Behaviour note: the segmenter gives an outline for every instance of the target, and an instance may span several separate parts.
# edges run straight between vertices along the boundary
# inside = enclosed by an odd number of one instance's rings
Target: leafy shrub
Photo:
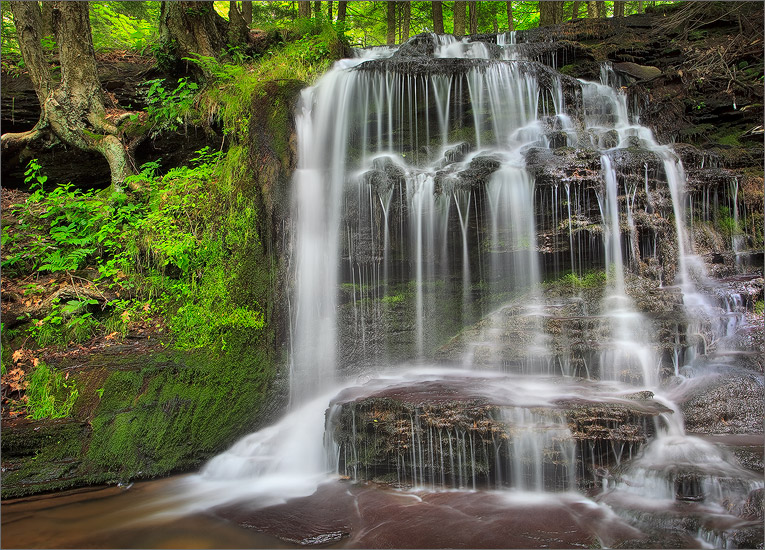
[[[171,90],[166,88],[164,80],[160,79],[150,80],[145,83],[147,87],[146,95],[148,119],[152,125],[151,135],[155,136],[163,131],[174,131],[185,124],[186,119],[192,111],[192,107],[197,93],[198,85],[184,77],[179,79],[175,88]]]

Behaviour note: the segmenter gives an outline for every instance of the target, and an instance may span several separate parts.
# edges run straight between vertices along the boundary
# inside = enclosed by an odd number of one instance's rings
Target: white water
[[[297,112],[299,160],[294,180],[294,291],[291,305],[290,414],[279,423],[247,437],[209,463],[200,474],[187,481],[185,511],[252,498],[261,506],[312,493],[321,481],[331,479],[341,461],[336,444],[324,435],[325,415],[332,394],[367,380],[367,389],[456,377],[468,381],[481,376],[493,398],[509,404],[502,409],[502,420],[513,429],[506,444],[514,446],[513,463],[498,468],[497,485],[538,492],[547,490],[542,457],[553,452],[565,457],[566,489],[575,490],[575,446],[565,419],[540,418],[526,408],[586,395],[597,402],[646,387],[661,394],[659,366],[651,324],[635,310],[625,278],[636,244],[633,213],[635,192],[619,182],[613,152],[636,144],[659,158],[672,199],[679,257],[676,279],[691,319],[710,310],[700,288],[707,284],[701,260],[693,254],[685,227],[684,169],[670,147],[658,144],[649,129],[630,118],[624,94],[606,84],[614,79],[606,70],[602,84],[581,82],[584,117],[578,124],[569,117],[560,78],[550,74],[545,86],[519,62],[513,34],[498,57],[484,44],[438,37],[435,59],[485,59],[487,64],[448,72],[403,73],[390,64],[374,70],[358,70],[365,61],[393,56],[393,50],[379,49],[366,57],[340,62],[317,85],[303,92]],[[550,337],[542,328],[545,315],[537,226],[538,189],[524,157],[529,147],[549,148],[546,125],[560,126],[570,146],[587,141],[600,155],[603,186],[596,194],[603,225],[602,251],[607,275],[607,291],[601,309],[609,340],[599,343],[599,382],[580,385],[564,375],[553,382],[539,375],[557,372],[570,375],[569,358],[560,358],[561,369],[552,367]],[[659,422],[657,435],[617,483],[604,474],[604,487],[613,494],[632,493],[643,498],[674,499],[676,467],[706,467],[699,491],[715,502],[759,485],[748,479],[740,486],[725,485],[724,477],[747,478],[734,461],[711,444],[684,435],[679,411]],[[530,319],[521,370],[526,376],[415,367],[431,357],[437,346],[432,335],[448,320],[463,328],[492,310],[473,296],[479,286],[515,301],[520,316]],[[476,472],[468,468],[477,445],[468,432],[456,434],[457,448],[446,451],[442,432],[419,435],[412,420],[410,455],[401,459],[398,481],[422,487],[476,489]],[[579,217],[586,191],[566,182],[565,189],[570,269],[582,276],[588,263],[580,236],[575,250],[572,214]],[[412,322],[394,357],[384,348],[395,335],[381,334],[387,305],[402,298],[409,304]],[[477,339],[467,346],[463,366],[472,368],[476,348],[502,349],[502,326],[488,317]],[[454,319],[434,317],[439,290],[453,284],[459,306],[448,312]],[[480,192],[465,176],[474,165],[489,161],[498,164]],[[450,461],[451,478],[428,476],[439,461]],[[618,461],[633,458],[631,446],[614,451]],[[507,365],[509,359],[497,356],[496,363]],[[628,235],[626,260],[623,234]],[[691,322],[689,331],[701,330]]]

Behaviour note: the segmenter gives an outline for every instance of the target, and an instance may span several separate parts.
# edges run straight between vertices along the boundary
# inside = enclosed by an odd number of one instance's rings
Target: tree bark
[[[601,18],[605,18],[606,16],[606,8],[605,1],[603,0],[599,0],[594,3],[596,3],[597,13],[597,17]]]
[[[53,8],[51,2],[41,2],[42,16],[42,36],[50,36],[54,34],[53,21]]]
[[[620,1],[616,0],[615,2],[614,0],[614,17],[624,17],[625,15],[625,1]]]
[[[175,44],[174,56],[179,59],[197,54],[206,57],[218,57],[224,46],[227,27],[226,21],[215,11],[212,1],[199,2],[195,1],[173,0],[162,2],[160,17],[160,39],[162,43]]]
[[[563,20],[563,13],[564,1],[545,1],[539,2],[539,7],[540,19],[539,26],[546,26],[560,24]]]
[[[298,3],[298,18],[310,18],[311,12],[310,0],[299,0]]]
[[[402,6],[401,21],[401,43],[405,42],[409,37],[410,30],[411,10],[411,2],[403,2]]]
[[[466,9],[466,1],[454,1],[454,34],[458,36],[465,36]]]
[[[68,145],[102,154],[110,165],[112,186],[118,191],[127,177],[135,172],[130,155],[131,145],[123,142],[116,124],[107,118],[104,95],[98,77],[89,18],[88,2],[58,1],[52,3],[53,27],[58,44],[61,67],[61,82],[54,87],[48,66],[44,62],[40,40],[42,31],[42,15],[38,2],[11,2],[11,8],[19,34],[19,46],[41,105],[40,118],[34,128],[27,132],[1,135],[2,152],[12,152],[24,147],[31,147],[39,140],[46,139],[50,144],[58,140]]]
[[[645,1],[641,0],[639,1],[638,2],[638,13],[640,14],[644,13],[644,2]]]
[[[229,45],[243,45],[247,43],[249,35],[249,28],[245,19],[239,9],[236,1],[230,0],[229,5],[228,41]]]
[[[242,0],[242,16],[245,21],[249,27],[252,23],[253,19],[253,0]]]
[[[333,20],[333,0],[328,0],[327,5],[328,3],[328,9],[327,11],[328,15],[328,19],[331,23]]]
[[[478,13],[477,2],[474,0],[468,1],[469,13],[469,33],[472,35],[477,34],[478,30],[477,29]]]
[[[18,41],[21,52],[41,106],[52,91],[52,84],[50,70],[42,49],[41,40],[44,36],[42,12],[37,2],[14,1],[9,3],[17,30]],[[50,22],[52,35],[52,4],[49,4],[51,18]]]
[[[314,17],[318,19],[321,15],[321,1],[319,0],[315,0],[314,3]]]
[[[515,30],[513,12],[512,1],[507,1],[506,3],[508,22],[508,30],[512,32],[513,31]]]
[[[598,16],[598,8],[597,4],[595,0],[589,0],[587,3],[587,17],[590,18],[597,18]]]
[[[346,19],[347,0],[338,0],[337,17],[337,21],[344,23]]]
[[[387,27],[386,44],[390,46],[395,45],[396,25],[396,21],[395,14],[396,4],[392,1],[386,2],[387,10]]]
[[[572,13],[572,19],[575,19],[579,17],[579,13],[581,4],[581,1],[575,1],[573,2]]]
[[[433,24],[434,32],[438,34],[444,34],[443,14],[442,9],[442,1],[432,1],[432,6]]]

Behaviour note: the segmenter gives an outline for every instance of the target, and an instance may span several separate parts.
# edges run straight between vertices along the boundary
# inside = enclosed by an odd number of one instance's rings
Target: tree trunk
[[[27,2],[15,1],[9,3],[16,26],[19,46],[27,69],[38,98],[38,102],[42,105],[52,90],[52,84],[49,66],[45,58],[41,43],[44,31],[42,12],[37,2]],[[53,30],[52,9],[52,4],[47,3],[51,10],[50,14],[51,34]]]
[[[249,27],[252,23],[253,11],[253,0],[242,0],[242,8],[241,12],[243,18]]]
[[[508,30],[512,32],[513,31],[515,30],[513,12],[512,1],[507,1],[506,3],[508,22]]]
[[[331,23],[333,20],[333,0],[330,0],[327,2],[328,6],[328,10],[327,11],[328,15],[328,19]]]
[[[346,19],[347,0],[339,0],[338,2],[337,17],[337,21],[344,23]]]
[[[454,1],[454,34],[458,36],[465,36],[466,9],[466,1]]]
[[[441,1],[432,1],[432,5],[433,27],[435,33],[440,34],[444,34],[442,3]]]
[[[606,16],[606,8],[605,1],[603,0],[597,0],[596,3],[597,13],[597,17],[601,18],[605,18]]]
[[[543,1],[539,3],[539,9],[540,17],[539,26],[546,26],[560,24],[563,20],[563,13],[564,1]]]
[[[590,18],[597,18],[598,16],[598,8],[597,4],[595,0],[589,0],[587,3],[587,17]]]
[[[314,17],[318,19],[321,15],[321,1],[319,0],[315,0],[314,3]]]
[[[53,19],[53,8],[51,2],[41,2],[42,16],[42,36],[51,36],[54,34]]]
[[[31,131],[16,134],[6,133],[0,139],[4,153],[35,145],[38,140],[60,141],[68,145],[103,154],[110,166],[112,184],[116,190],[120,189],[126,177],[135,173],[130,156],[131,146],[121,140],[116,124],[107,119],[103,93],[97,72],[87,2],[59,1],[52,3],[53,26],[59,49],[61,68],[61,82],[54,87],[49,68],[45,63],[40,40],[42,31],[42,14],[38,2],[11,2],[11,8],[19,35],[19,46],[41,105],[40,119]]]
[[[386,2],[387,10],[387,27],[386,44],[390,46],[395,45],[396,25],[396,21],[395,14],[396,4],[392,1]]]
[[[581,4],[581,1],[575,1],[573,2],[572,13],[572,19],[575,19],[579,17],[579,13]]]
[[[310,18],[311,12],[310,0],[299,0],[298,3],[298,18]]]
[[[614,17],[624,17],[625,15],[625,1],[620,1],[616,0],[618,1],[614,1]]]
[[[409,37],[410,30],[411,10],[411,2],[403,2],[402,6],[401,21],[401,43],[405,42]]]
[[[468,2],[469,10],[469,31],[472,36],[478,33],[477,26],[478,16],[477,18],[478,13],[477,2],[473,0]]]
[[[640,14],[644,13],[644,2],[645,1],[642,0],[638,1],[638,13],[640,13]]]
[[[243,45],[247,43],[249,35],[249,28],[245,19],[239,9],[236,1],[230,0],[229,5],[228,41],[229,44],[234,46],[239,45]]]
[[[226,21],[215,11],[212,1],[195,1],[174,0],[162,2],[160,18],[160,42],[167,44],[174,43],[175,47],[172,53],[178,60],[196,54],[206,57],[218,57],[224,46],[227,27]]]

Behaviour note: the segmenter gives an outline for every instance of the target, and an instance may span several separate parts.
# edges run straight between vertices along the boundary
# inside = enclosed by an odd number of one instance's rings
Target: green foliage
[[[90,2],[90,18],[94,47],[97,52],[119,50],[131,50],[143,53],[156,39],[158,31],[157,24],[159,12],[159,6],[157,2],[110,2]]]
[[[382,303],[391,305],[396,304],[403,302],[405,298],[403,294],[397,294],[393,295],[389,295],[385,296],[381,299]]]
[[[549,284],[558,285],[572,290],[595,289],[601,288],[607,283],[607,275],[605,271],[596,270],[598,271],[586,271],[581,277],[572,272],[568,272],[559,279]]]
[[[172,91],[165,87],[165,81],[161,79],[150,80],[143,84],[147,87],[146,96],[148,121],[152,124],[151,136],[155,136],[163,131],[174,131],[183,125],[192,112],[192,108],[198,87],[196,83],[189,81],[185,78],[180,78]]]
[[[729,207],[720,207],[717,219],[718,227],[723,234],[729,238],[741,234],[742,231],[736,219],[732,216]]]
[[[7,250],[1,266],[13,275],[31,271],[72,271],[81,268],[93,254],[98,253],[102,263],[108,263],[111,254],[116,252],[122,247],[128,228],[136,226],[142,206],[129,203],[124,195],[116,194],[109,200],[99,196],[93,191],[82,191],[69,184],[60,184],[47,193],[42,189],[48,178],[40,173],[40,164],[32,159],[27,170],[26,182],[33,192],[25,203],[13,211],[19,218],[18,230],[3,232],[3,245]]]
[[[27,391],[29,417],[34,419],[51,418],[62,418],[70,416],[73,407],[79,395],[75,382],[67,382],[61,372],[51,369],[44,363],[40,362],[30,376]]]
[[[758,315],[762,315],[765,311],[765,301],[761,300],[759,300],[754,303],[753,312]]]

